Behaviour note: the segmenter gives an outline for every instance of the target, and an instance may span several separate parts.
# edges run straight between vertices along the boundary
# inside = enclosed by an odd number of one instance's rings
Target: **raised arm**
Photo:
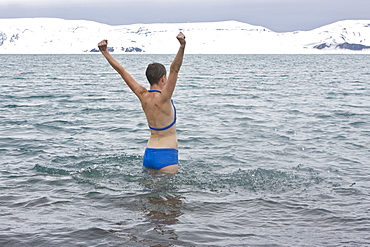
[[[178,42],[179,40],[180,45],[179,49],[174,59],[171,64],[170,69],[170,71],[167,82],[162,91],[162,96],[167,99],[171,98],[175,88],[178,77],[178,74],[182,65],[184,54],[185,47],[186,45],[185,36],[181,31],[177,36]]]
[[[106,40],[102,40],[98,45],[99,49],[104,56],[112,67],[118,72],[129,87],[140,99],[141,95],[147,91],[147,89],[139,84],[124,68],[108,51],[107,48],[108,41]]]

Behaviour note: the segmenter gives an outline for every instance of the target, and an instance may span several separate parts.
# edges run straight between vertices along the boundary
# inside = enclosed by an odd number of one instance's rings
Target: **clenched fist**
[[[181,46],[185,46],[186,42],[185,39],[185,35],[181,32],[177,35],[176,39],[177,38],[181,45]]]
[[[98,43],[99,50],[102,51],[106,51],[108,43],[108,40],[102,40],[102,41]]]

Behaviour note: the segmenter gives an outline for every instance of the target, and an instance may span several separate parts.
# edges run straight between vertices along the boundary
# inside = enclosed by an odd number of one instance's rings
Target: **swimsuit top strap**
[[[161,93],[161,91],[157,90],[148,90],[148,92],[156,92]]]

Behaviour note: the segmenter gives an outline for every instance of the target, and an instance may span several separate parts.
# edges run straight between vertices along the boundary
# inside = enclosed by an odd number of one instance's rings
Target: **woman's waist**
[[[149,139],[147,145],[148,148],[173,148],[177,149],[178,147],[178,142],[176,134],[172,135],[164,135],[166,136],[154,135],[152,134]]]

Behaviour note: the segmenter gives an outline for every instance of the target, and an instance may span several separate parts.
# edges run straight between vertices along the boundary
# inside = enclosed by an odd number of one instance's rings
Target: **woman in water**
[[[178,51],[170,67],[170,71],[167,78],[165,67],[161,64],[157,63],[149,64],[146,71],[146,76],[150,84],[149,90],[139,84],[107,50],[108,40],[101,41],[98,45],[101,52],[110,64],[120,75],[135,95],[139,98],[143,110],[146,116],[151,134],[146,147],[144,155],[143,166],[147,168],[151,172],[155,172],[171,174],[175,174],[178,170],[178,142],[176,134],[176,109],[171,99],[176,85],[180,68],[183,60],[186,43],[184,34],[181,31],[177,36],[180,46]]]

